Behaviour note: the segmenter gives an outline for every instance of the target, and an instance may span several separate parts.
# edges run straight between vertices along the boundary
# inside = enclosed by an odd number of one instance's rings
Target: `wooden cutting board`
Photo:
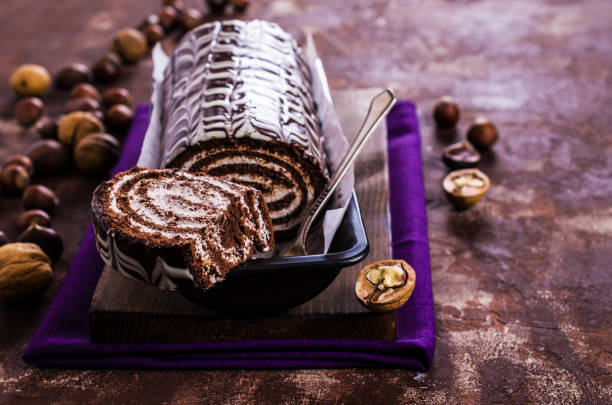
[[[320,338],[396,340],[395,312],[371,313],[360,305],[354,294],[354,284],[360,269],[371,262],[391,257],[391,245],[386,142],[386,128],[382,125],[365,146],[355,165],[355,187],[370,245],[370,252],[367,258],[358,265],[343,269],[335,280],[318,296],[301,305],[274,315],[259,317],[232,317],[215,313],[193,303],[177,293],[158,289],[136,281],[125,279],[111,269],[104,269],[92,299],[90,310],[90,331],[93,342],[160,342],[235,341],[261,339],[316,339]],[[380,89],[340,90],[334,93],[334,103],[345,133],[350,142],[358,131],[371,99]]]

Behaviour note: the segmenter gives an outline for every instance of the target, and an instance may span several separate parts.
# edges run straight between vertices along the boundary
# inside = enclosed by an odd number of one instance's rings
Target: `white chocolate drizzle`
[[[177,167],[191,171],[196,166],[198,170],[205,171],[231,163],[262,166],[279,171],[286,180],[285,184],[275,183],[273,179],[251,173],[224,173],[221,178],[246,184],[258,184],[269,207],[282,200],[282,208],[270,209],[275,231],[286,231],[299,226],[307,208],[323,186],[313,187],[313,176],[317,176],[317,185],[323,184],[329,179],[322,135],[311,90],[311,74],[301,50],[294,39],[276,24],[257,20],[247,22],[232,20],[205,24],[188,33],[175,50],[166,69],[162,86],[163,102],[161,151],[162,167]],[[215,154],[208,142],[217,139],[233,141],[226,150],[234,151],[235,145],[247,140],[274,144],[277,152],[269,159],[265,155],[262,161],[256,162],[237,152],[233,159],[217,159],[208,167],[198,166],[196,161]],[[280,159],[293,167],[297,173],[289,173],[274,161]],[[190,150],[199,152],[190,155],[189,162],[182,163],[183,155]],[[301,151],[299,158],[282,148]],[[309,160],[309,165],[299,160]]]

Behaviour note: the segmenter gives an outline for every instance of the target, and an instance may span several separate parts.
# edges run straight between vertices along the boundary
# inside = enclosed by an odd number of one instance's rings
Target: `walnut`
[[[43,251],[36,245],[32,243],[11,243],[0,247],[0,299],[6,301],[16,301],[28,298],[38,293],[48,284],[52,277],[51,261]]]
[[[477,203],[486,193],[490,186],[490,180],[484,173],[477,169],[473,168],[468,168],[454,171],[448,174],[443,181],[443,188],[445,195],[450,202],[458,208],[467,208]]]
[[[365,307],[373,311],[380,312],[393,310],[402,306],[408,299],[411,295],[415,284],[415,273],[411,266],[402,260],[384,260],[370,264],[362,269],[358,277],[355,287],[356,296]]]

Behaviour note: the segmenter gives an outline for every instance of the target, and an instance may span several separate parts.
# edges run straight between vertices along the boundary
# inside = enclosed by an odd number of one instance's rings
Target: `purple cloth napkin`
[[[419,130],[414,104],[408,101],[398,103],[388,116],[390,181],[393,248],[394,258],[404,259],[414,267],[417,275],[415,288],[412,297],[397,313],[398,340],[394,341],[334,340],[269,340],[234,342],[207,342],[183,344],[136,343],[114,344],[92,343],[89,335],[88,312],[90,301],[104,265],[97,254],[92,226],[87,230],[81,245],[47,314],[23,356],[25,362],[35,365],[67,367],[202,368],[300,368],[389,366],[410,368],[424,371],[430,369],[435,343],[434,318]],[[131,168],[137,162],[149,118],[149,105],[139,105],[119,163],[114,169],[114,173]]]

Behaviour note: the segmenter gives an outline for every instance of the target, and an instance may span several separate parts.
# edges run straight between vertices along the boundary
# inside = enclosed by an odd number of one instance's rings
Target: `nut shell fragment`
[[[444,149],[442,157],[443,162],[452,170],[460,169],[476,167],[480,162],[480,153],[466,141],[462,141],[450,145]]]
[[[474,168],[451,171],[444,179],[442,184],[445,195],[450,202],[458,208],[467,208],[477,203],[486,193],[490,186],[490,179],[481,171]]]
[[[408,300],[412,293],[415,285],[416,274],[414,270],[409,264],[402,260],[383,260],[371,264],[363,268],[358,277],[355,287],[355,293],[361,304],[372,311],[379,312],[390,311],[399,308]]]

